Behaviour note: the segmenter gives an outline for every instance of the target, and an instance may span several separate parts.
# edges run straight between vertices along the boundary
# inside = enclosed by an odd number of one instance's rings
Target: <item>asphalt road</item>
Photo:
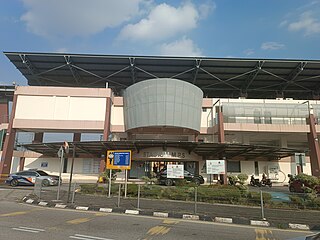
[[[55,209],[17,203],[13,201],[8,201],[3,198],[0,202],[0,227],[1,239],[10,239],[39,240],[48,239],[52,240],[57,239],[111,240],[126,239],[145,239],[143,240],[160,239],[166,240],[173,239],[181,239],[185,240],[192,239],[243,239],[247,240],[252,239],[260,240],[273,239],[304,239],[310,232],[293,231],[267,228],[255,228],[247,226],[220,224],[209,222],[186,221],[179,219],[165,219],[141,216],[133,216],[121,214],[111,214],[63,209]],[[4,191],[10,190],[0,190],[1,195]]]

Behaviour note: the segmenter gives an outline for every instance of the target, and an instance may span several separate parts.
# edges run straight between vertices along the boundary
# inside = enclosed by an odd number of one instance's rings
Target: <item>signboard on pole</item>
[[[306,163],[305,158],[305,153],[295,153],[295,162],[300,165],[304,165],[305,167]]]
[[[130,170],[131,166],[131,150],[109,150],[108,152],[107,150],[106,163],[106,168],[109,169],[129,170]]]
[[[182,179],[184,178],[184,165],[174,164],[168,164],[167,167],[167,178],[171,178]]]
[[[209,174],[225,174],[225,160],[206,160],[206,173]]]

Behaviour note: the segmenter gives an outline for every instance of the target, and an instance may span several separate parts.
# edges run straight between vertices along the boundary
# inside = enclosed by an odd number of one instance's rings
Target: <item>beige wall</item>
[[[111,125],[119,125],[124,126],[124,121],[123,106],[115,106],[113,105],[111,109],[112,109],[111,114]]]
[[[17,119],[47,120],[83,120],[104,121],[105,116],[106,104],[106,98],[96,98],[74,97],[41,96],[18,96],[17,101],[17,105],[15,117]]]

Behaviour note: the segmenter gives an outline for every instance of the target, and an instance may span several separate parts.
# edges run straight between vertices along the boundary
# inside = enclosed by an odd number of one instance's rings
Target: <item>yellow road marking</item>
[[[109,214],[103,213],[97,212],[99,213],[95,213],[95,216],[107,216]]]
[[[3,214],[0,215],[0,217],[2,217],[14,216],[23,215],[29,213],[25,211],[22,211],[18,212],[14,212]]]
[[[163,224],[173,224],[171,225],[175,224],[178,224],[179,222],[180,221],[176,220],[165,219],[164,221],[163,219]]]
[[[89,218],[78,218],[76,219],[75,219],[67,221],[68,224],[79,224],[87,222],[93,219]]]
[[[163,235],[169,232],[171,228],[170,227],[160,226],[157,226],[153,227],[150,229],[149,230],[147,233],[147,235],[152,235],[150,236],[157,235],[161,235],[159,234]]]
[[[273,234],[271,230],[263,229],[255,229],[256,236],[256,240],[275,240],[275,237],[274,239]]]

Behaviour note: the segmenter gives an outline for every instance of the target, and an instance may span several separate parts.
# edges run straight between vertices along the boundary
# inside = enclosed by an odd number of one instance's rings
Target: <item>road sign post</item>
[[[58,152],[58,156],[60,157],[60,161],[59,174],[58,186],[57,195],[57,200],[59,200],[60,196],[61,180],[61,175],[63,163],[64,151],[63,146],[61,146]]]
[[[126,171],[125,178],[125,196],[126,198],[127,180],[127,170],[131,170],[131,150],[109,150],[108,152],[107,150],[106,161],[106,168],[110,170],[109,184],[108,193],[108,197],[111,197],[111,186],[112,174],[112,170],[124,170]]]

